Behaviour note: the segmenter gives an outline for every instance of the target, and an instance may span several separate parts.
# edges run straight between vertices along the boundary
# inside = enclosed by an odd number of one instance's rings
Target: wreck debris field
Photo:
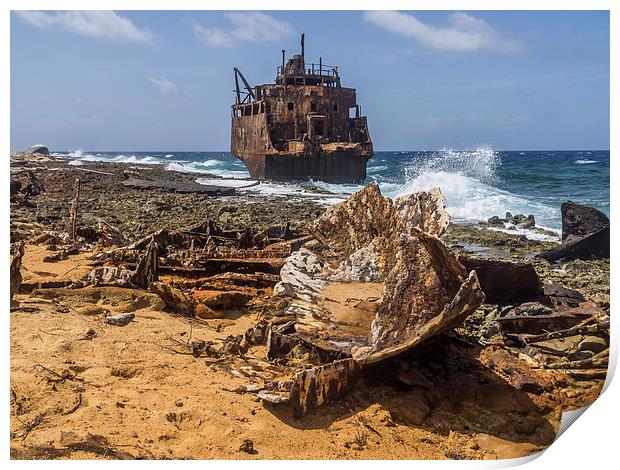
[[[328,208],[312,199],[270,196],[242,198],[234,187],[198,184],[192,174],[171,171],[159,165],[84,162],[78,166],[36,148],[28,153],[11,153],[10,363],[11,407],[11,457],[20,459],[506,459],[538,453],[554,441],[563,412],[584,407],[597,399],[607,373],[609,353],[609,218],[596,209],[566,200],[559,211],[563,228],[559,241],[543,235],[537,240],[492,228],[510,225],[546,233],[529,214],[500,214],[485,221],[455,224],[448,216],[446,194],[438,186],[389,198],[374,181]]]

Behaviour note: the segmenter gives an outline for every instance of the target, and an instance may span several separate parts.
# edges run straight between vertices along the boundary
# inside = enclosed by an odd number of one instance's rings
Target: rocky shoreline
[[[418,193],[393,203],[370,186],[342,205],[328,209],[308,199],[217,195],[217,187],[204,194],[191,185],[196,176],[168,171],[158,165],[86,163],[78,167],[51,156],[11,154],[12,313],[11,322],[12,455],[17,458],[465,458],[509,458],[537,452],[553,442],[562,411],[582,407],[596,399],[605,377],[609,306],[609,259],[548,261],[534,256],[557,247],[558,242],[533,240],[488,228],[506,222],[499,217],[477,224],[449,224],[440,193]],[[306,369],[314,379],[339,385],[323,397],[306,383]],[[365,344],[365,317],[376,315],[370,344]],[[515,225],[536,223],[524,215],[504,218]],[[144,431],[139,423],[146,418],[154,431]],[[374,361],[389,361],[390,368],[373,367]],[[416,269],[425,275],[425,288],[417,279]],[[312,450],[298,448],[301,441],[311,443]],[[102,411],[112,419],[93,418]],[[324,335],[331,329],[341,336]]]

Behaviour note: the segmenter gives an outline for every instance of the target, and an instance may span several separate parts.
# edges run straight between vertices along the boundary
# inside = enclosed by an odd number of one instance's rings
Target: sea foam
[[[446,209],[452,218],[458,221],[474,221],[485,220],[495,215],[502,215],[507,211],[514,213],[533,214],[537,220],[548,221],[557,218],[556,209],[499,188],[501,180],[497,173],[502,163],[499,156],[493,149],[487,146],[482,146],[471,150],[463,150],[445,149],[424,158],[414,158],[405,169],[406,182],[395,190],[384,192],[391,197],[396,197],[414,192],[427,190],[433,187],[439,187],[446,198]]]

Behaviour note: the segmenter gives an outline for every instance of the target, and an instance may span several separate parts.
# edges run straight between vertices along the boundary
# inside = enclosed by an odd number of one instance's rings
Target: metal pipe
[[[301,53],[302,61],[306,62],[305,61],[305,51],[304,38],[305,34],[303,32],[301,35]]]

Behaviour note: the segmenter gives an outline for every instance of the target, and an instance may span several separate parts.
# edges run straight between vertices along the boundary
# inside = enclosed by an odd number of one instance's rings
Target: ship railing
[[[338,67],[324,64],[307,63],[306,65],[305,73],[308,75],[312,75],[324,77],[338,78]],[[277,66],[277,75],[284,75],[284,70],[282,66]]]

